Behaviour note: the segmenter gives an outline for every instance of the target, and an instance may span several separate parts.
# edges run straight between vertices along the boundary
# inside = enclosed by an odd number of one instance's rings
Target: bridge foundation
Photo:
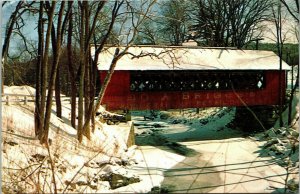
[[[236,113],[234,121],[233,121],[235,125],[236,126],[244,130],[254,131],[267,130],[272,127],[273,127],[275,123],[278,116],[276,113],[276,106],[252,106],[248,107],[236,107]]]

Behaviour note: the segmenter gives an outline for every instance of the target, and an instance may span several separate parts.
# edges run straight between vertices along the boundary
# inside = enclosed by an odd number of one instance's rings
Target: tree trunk
[[[48,58],[50,43],[51,34],[52,28],[52,24],[54,15],[54,11],[55,3],[57,2],[53,2],[53,5],[51,10],[49,11],[48,16],[48,21],[46,37],[44,53],[42,62],[41,79],[41,102],[40,111],[41,125],[41,129],[43,130],[39,137],[39,138],[42,144],[43,143],[43,139],[42,141],[45,131],[45,117],[44,112],[45,112],[46,92],[47,87],[48,67]]]
[[[72,51],[72,37],[73,25],[72,10],[70,10],[70,14],[68,32],[67,48],[68,62],[68,71],[70,76],[71,84],[71,123],[72,127],[76,128],[76,103],[77,89],[75,80],[74,65]],[[71,7],[70,9],[72,9]]]
[[[42,132],[41,123],[41,119],[40,117],[42,113],[40,111],[40,107],[41,103],[40,98],[41,90],[40,92],[41,83],[40,85],[41,77],[41,67],[43,59],[44,36],[43,21],[43,1],[41,1],[40,4],[39,16],[38,27],[38,53],[36,67],[36,88],[35,97],[36,95],[35,102],[35,111],[34,115],[35,125],[35,135],[38,137]]]
[[[118,60],[121,56],[126,52],[128,48],[123,51],[125,52],[118,56],[119,50],[120,49],[116,49],[115,55],[112,61],[110,70],[109,71],[108,75],[111,75],[108,78],[106,86],[104,88],[102,87],[100,92],[98,98],[97,103],[95,109],[94,100],[94,96],[93,96],[89,106],[88,111],[87,118],[85,118],[85,121],[82,127],[82,129],[85,133],[85,134],[89,139],[90,135],[90,122],[95,115],[96,110],[100,107],[101,102],[107,86],[111,78],[111,76]],[[93,67],[90,68],[96,68],[99,55],[99,54],[103,48],[112,30],[114,24],[117,17],[117,14],[121,6],[124,2],[124,1],[119,2],[115,1],[114,7],[112,11],[112,19],[109,26],[107,31],[102,40],[99,47],[96,49],[95,54],[95,58],[92,64]],[[94,33],[95,23],[97,19],[97,16],[100,10],[102,9],[105,2],[101,2],[103,3],[98,4],[97,12],[94,18],[92,27],[88,34],[84,34],[88,37],[86,43],[86,51],[90,50],[89,49],[89,39],[92,35]],[[88,57],[90,54],[88,51],[86,54]],[[135,36],[135,33],[132,35]],[[83,25],[82,28],[83,30]]]
[[[55,93],[56,109],[56,113],[57,117],[61,118],[61,100],[60,96],[61,92],[60,93],[61,87],[60,89],[59,72],[59,65],[57,68],[57,75],[55,79]],[[59,59],[57,58],[59,53],[58,54],[59,49],[57,43],[55,28],[54,23],[52,26],[51,33],[51,37],[52,47],[53,55],[52,55],[54,59],[52,62],[52,68],[54,68],[58,62]]]
[[[95,114],[100,107],[102,101],[106,90],[108,85],[110,81],[117,63],[117,62],[121,56],[120,54],[119,56],[119,48],[116,48],[114,56],[110,66],[110,68],[108,71],[100,91],[98,95],[96,104],[94,107],[93,102],[92,102],[89,107],[88,112],[88,118],[90,121],[90,118],[95,116]],[[89,123],[86,118],[83,128],[84,130],[88,127]],[[96,66],[97,62],[98,55],[96,55],[95,60],[93,65]]]
[[[281,7],[281,3],[279,3],[278,8],[278,18],[276,28],[277,26],[277,48],[279,56],[279,69],[280,73],[279,78],[279,104],[280,102],[279,111],[279,124],[281,128],[283,125],[283,115],[282,117],[283,109],[283,95],[282,80],[282,73],[281,75],[282,69],[282,55],[283,57],[282,50],[283,46],[282,35],[282,28]]]
[[[62,118],[62,112],[61,97],[61,91],[60,78],[59,80],[60,76],[60,68],[58,65],[57,72],[55,83],[55,92],[56,108],[56,113],[57,117]]]
[[[289,106],[288,119],[288,124],[289,126],[292,122],[292,108],[293,100],[295,93],[296,89],[299,85],[299,65],[298,63],[298,68],[296,80],[294,87],[293,84],[293,73],[294,69],[293,67],[295,66],[292,66],[292,87],[291,94],[289,102]]]
[[[65,2],[63,1],[61,5],[58,18],[57,30],[56,49],[56,56],[53,56],[55,62],[53,67],[52,68],[49,83],[48,91],[46,108],[45,113],[44,128],[43,135],[41,139],[41,143],[46,143],[48,140],[49,129],[51,113],[52,109],[52,100],[56,77],[56,76],[58,65],[60,55],[61,41],[62,36],[61,31],[62,16],[63,14]],[[50,26],[52,23],[56,3],[55,0],[52,4],[50,16],[49,20]]]
[[[109,70],[108,71],[103,83],[100,91],[98,97],[96,104],[95,111],[97,111],[100,107],[102,101],[106,90],[109,83],[113,74],[114,70],[118,60],[119,49],[117,48],[115,52],[115,54]]]
[[[80,32],[81,30],[80,37],[80,72],[79,89],[78,94],[79,92],[78,107],[78,125],[77,129],[78,137],[79,142],[82,142],[83,134],[83,116],[84,112],[83,108],[84,104],[83,105],[84,90],[84,86],[85,66],[85,62],[84,58],[85,54],[84,48],[85,42],[85,25],[84,27],[85,19],[85,7],[87,6],[87,2],[85,0],[82,4],[81,9],[81,17]]]
[[[95,105],[94,101],[96,92],[96,78],[98,71],[98,70],[97,66],[92,64],[91,69],[91,73],[90,71],[91,77],[92,88],[91,91],[92,107],[92,112],[91,121],[92,131],[94,134],[95,128]],[[92,62],[91,55],[90,57],[90,61]]]

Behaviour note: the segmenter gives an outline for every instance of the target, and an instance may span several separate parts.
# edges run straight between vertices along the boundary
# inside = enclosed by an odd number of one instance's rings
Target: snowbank
[[[63,120],[55,116],[55,105],[53,105],[49,135],[51,145],[49,151],[41,145],[35,136],[34,127],[34,102],[30,102],[25,105],[22,103],[12,103],[8,105],[3,104],[2,114],[3,152],[2,162],[3,166],[3,193],[30,192],[47,192],[53,193],[53,179],[52,172],[55,172],[56,185],[58,192],[75,192],[86,193],[115,192],[112,189],[112,182],[105,180],[102,175],[109,173],[117,174],[118,181],[125,181],[123,185],[129,184],[124,177],[127,176],[129,181],[133,175],[126,169],[126,165],[134,164],[130,159],[135,151],[135,147],[131,148],[127,147],[125,138],[119,132],[118,126],[108,126],[98,122],[94,133],[91,140],[84,138],[81,145],[77,139],[77,131],[69,125],[68,118],[70,110],[70,102],[63,102]],[[34,94],[34,88],[26,86],[13,86],[9,87],[5,87],[5,93],[15,94],[30,95]],[[139,176],[135,180],[139,182]]]
[[[27,85],[22,85],[24,86],[4,86],[4,94],[13,94],[26,95],[30,95],[34,96],[35,94],[35,88],[32,87]]]
[[[292,123],[298,122],[297,121],[299,117],[299,98],[298,100],[299,95],[295,94],[294,98],[293,99],[292,105],[291,116],[293,121]],[[288,118],[289,108],[285,108],[287,109],[282,113],[283,125],[283,126],[287,126],[288,124]],[[278,119],[275,124],[274,126],[275,128],[279,128],[279,119]]]

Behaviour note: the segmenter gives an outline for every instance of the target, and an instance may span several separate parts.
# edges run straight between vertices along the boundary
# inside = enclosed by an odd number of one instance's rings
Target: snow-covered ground
[[[298,129],[278,130],[273,129],[252,137],[246,136],[243,131],[231,128],[230,122],[234,118],[235,108],[211,108],[201,109],[197,114],[195,109],[163,111],[132,111],[132,118],[135,125],[136,140],[137,146],[127,147],[125,138],[119,125],[109,125],[98,122],[97,128],[91,140],[84,139],[83,143],[79,144],[76,138],[76,130],[69,125],[70,101],[63,101],[63,120],[55,117],[55,105],[52,112],[50,137],[52,141],[49,152],[40,144],[34,135],[33,101],[24,106],[23,102],[8,105],[2,104],[2,129],[3,139],[2,143],[3,191],[7,193],[26,192],[53,192],[51,159],[53,162],[57,188],[60,193],[78,192],[82,193],[133,192],[137,193],[156,192],[224,192],[253,192],[260,193],[283,192],[287,181],[291,191],[293,186],[299,183],[298,173],[299,159],[298,147],[292,154],[293,142],[298,143]],[[25,94],[34,93],[34,88],[25,87],[5,87],[5,93],[14,93]],[[279,161],[290,162],[288,166]],[[289,177],[285,178],[288,171]]]
[[[233,120],[235,113],[235,108],[230,108],[224,107],[222,108],[207,108],[203,109],[197,113],[195,109],[185,109],[181,111],[175,110],[166,112],[168,111],[155,112],[151,115],[150,111],[137,111],[132,113],[134,123],[136,127],[137,141],[139,145],[139,143],[144,144],[152,138],[159,134],[165,137],[170,140],[175,141],[209,140],[212,139],[224,139],[228,138],[239,137],[243,134],[242,131],[232,129],[227,125]],[[151,118],[150,122],[147,117]],[[144,115],[146,116],[146,120],[144,119]]]
[[[138,154],[144,157],[144,167],[150,170],[150,174],[162,174],[164,178],[161,186],[163,191],[180,192],[193,192],[200,193],[204,192],[221,193],[235,192],[242,193],[260,193],[283,192],[287,181],[289,185],[294,185],[299,183],[298,175],[299,157],[298,150],[291,154],[290,153],[292,141],[290,137],[293,132],[297,137],[298,133],[293,129],[288,129],[277,130],[276,134],[283,131],[287,132],[281,136],[277,135],[269,137],[269,133],[273,135],[273,129],[257,134],[252,137],[249,134],[237,129],[230,128],[230,122],[234,119],[235,108],[224,108],[206,108],[197,113],[195,109],[175,110],[166,112],[141,111],[133,112],[133,120],[136,126],[137,144],[141,145]],[[287,172],[284,165],[280,162],[285,158],[288,162],[291,157],[296,162],[291,165],[288,172],[290,176],[286,179]],[[163,162],[165,158],[172,158],[166,154],[177,154],[176,161],[176,165],[167,162]],[[281,140],[277,140],[276,138],[284,139],[288,144],[280,144]],[[152,162],[155,157],[157,162]],[[274,149],[279,148],[274,153]]]
[[[53,169],[55,175],[57,191],[61,193],[77,192],[84,193],[112,192],[112,180],[109,179],[113,177],[122,184],[129,181],[134,182],[138,181],[124,166],[124,164],[135,162],[131,160],[134,148],[128,148],[126,144],[127,139],[120,135],[118,126],[108,126],[105,124],[97,122],[96,130],[91,140],[84,138],[82,144],[77,141],[76,130],[69,125],[64,120],[69,120],[70,106],[69,101],[64,101],[62,111],[63,119],[61,119],[55,116],[55,106],[53,106],[49,137],[51,141],[50,151],[41,145],[35,136],[34,129],[34,106],[33,102],[28,102],[26,106],[21,102],[14,102],[9,105],[2,103],[2,128],[3,140],[2,142],[3,192],[7,193],[28,192],[54,192],[52,182],[53,182],[51,160],[55,163]],[[4,93],[29,95],[34,94],[34,89],[27,86],[17,87],[5,87]],[[121,176],[114,176],[116,174]]]

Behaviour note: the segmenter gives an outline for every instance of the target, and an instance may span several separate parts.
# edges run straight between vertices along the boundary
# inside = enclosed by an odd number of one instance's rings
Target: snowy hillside
[[[57,190],[60,192],[88,192],[86,193],[107,192],[113,188],[111,177],[121,174],[123,175],[116,178],[124,182],[138,182],[139,178],[133,178],[122,165],[129,163],[135,147],[127,148],[125,140],[118,132],[118,126],[111,127],[98,122],[96,130],[91,141],[84,139],[82,145],[77,142],[76,130],[67,124],[64,119],[69,119],[69,101],[63,104],[63,120],[55,116],[55,106],[51,117],[51,128],[49,136],[51,144],[49,151],[41,145],[34,134],[34,105],[32,101],[25,105],[21,102],[16,102],[9,105],[2,104],[2,110],[3,120],[2,129],[3,139],[2,143],[3,151],[3,191],[7,193],[24,192],[54,192],[52,184],[53,180],[52,174],[52,170],[54,171]],[[10,93],[27,95],[34,94],[34,88],[22,86],[23,87],[5,87],[5,93]],[[54,167],[50,166],[52,160]]]

